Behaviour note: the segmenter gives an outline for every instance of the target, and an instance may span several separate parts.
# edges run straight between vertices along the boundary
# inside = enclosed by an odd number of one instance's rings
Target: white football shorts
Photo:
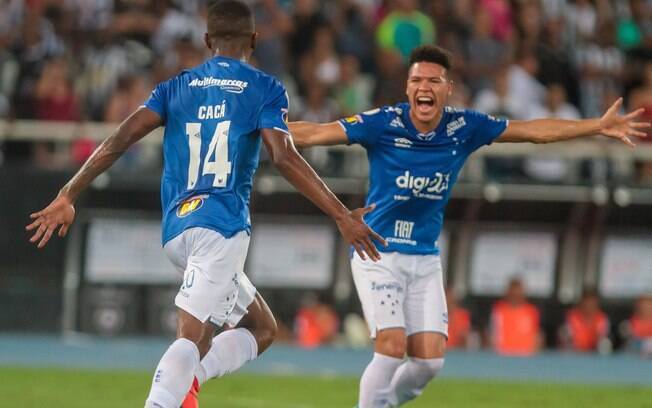
[[[411,255],[395,252],[381,253],[381,261],[363,260],[355,253],[351,261],[353,277],[372,339],[376,337],[376,331],[392,328],[405,328],[407,336],[423,332],[436,332],[448,336],[448,318],[440,257],[436,255]]]
[[[196,227],[188,229],[165,244],[164,248],[166,255],[183,276],[183,281],[175,300],[175,305],[193,316],[202,322],[209,320],[219,327],[225,324],[234,327],[247,312],[247,308],[255,298],[256,290],[243,271],[250,238],[246,231],[242,231],[230,238],[226,238],[217,232],[206,228]]]

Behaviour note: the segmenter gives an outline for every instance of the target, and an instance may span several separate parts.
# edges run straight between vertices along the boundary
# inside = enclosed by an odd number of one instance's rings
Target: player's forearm
[[[600,119],[596,119],[574,120],[550,119],[538,119],[525,122],[527,141],[534,143],[553,143],[583,137],[597,135],[601,131]]]
[[[297,122],[290,122],[288,125],[295,146],[302,148],[312,146],[312,141],[311,136],[315,134],[317,129],[317,124],[309,122],[303,121],[299,121]]]
[[[284,157],[275,159],[274,162],[280,173],[301,193],[329,216],[337,221],[348,215],[349,211],[332,192],[303,158],[295,151],[291,151]]]

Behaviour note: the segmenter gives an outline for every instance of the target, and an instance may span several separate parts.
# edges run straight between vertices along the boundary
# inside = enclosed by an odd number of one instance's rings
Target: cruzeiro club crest
[[[177,209],[176,215],[180,218],[185,217],[202,207],[204,200],[207,196],[205,195],[201,195],[199,196],[194,196],[180,203]]]

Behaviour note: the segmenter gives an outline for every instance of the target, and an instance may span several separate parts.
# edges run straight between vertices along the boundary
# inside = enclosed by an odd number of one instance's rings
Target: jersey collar
[[[404,104],[406,105],[403,111],[403,121],[406,125],[407,128],[412,135],[416,135],[417,139],[424,141],[428,141],[432,140],[439,131],[442,130],[445,125],[448,113],[444,108],[441,118],[436,128],[428,132],[423,133],[418,131],[414,125],[409,115],[410,111],[410,104]]]

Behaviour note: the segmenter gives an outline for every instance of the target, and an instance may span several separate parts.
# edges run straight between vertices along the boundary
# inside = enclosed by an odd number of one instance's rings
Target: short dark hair
[[[422,62],[426,62],[438,64],[449,70],[452,68],[452,56],[450,52],[438,46],[432,45],[423,45],[412,50],[409,60],[409,67],[416,63]]]
[[[208,7],[207,28],[208,35],[211,40],[220,41],[224,41],[248,39],[255,31],[253,12],[247,4],[239,0],[217,0],[209,3]]]

